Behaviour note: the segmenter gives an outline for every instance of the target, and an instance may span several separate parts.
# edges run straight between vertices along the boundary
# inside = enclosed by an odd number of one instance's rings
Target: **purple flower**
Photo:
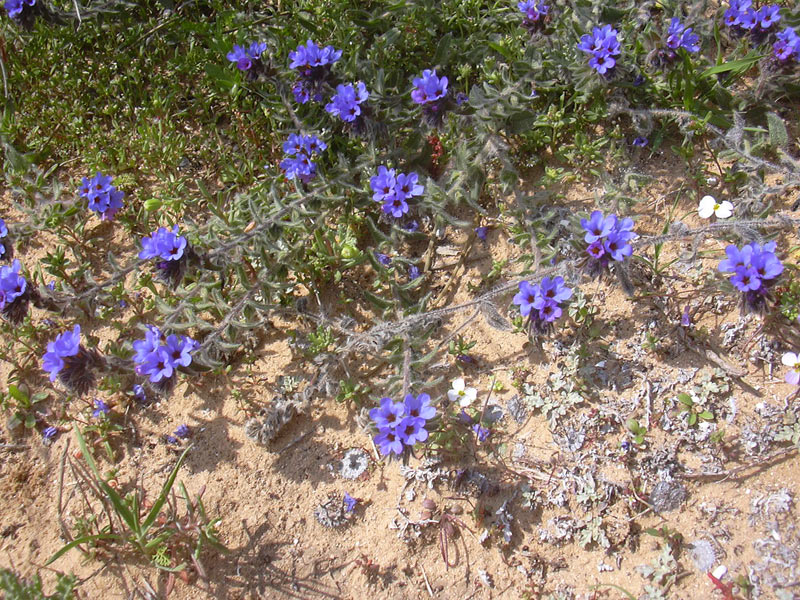
[[[46,440],[50,440],[57,435],[59,431],[55,426],[49,426],[42,431],[42,437]]]
[[[396,196],[385,200],[382,206],[382,210],[387,214],[395,218],[400,218],[409,211],[409,206],[404,198]]]
[[[362,114],[361,104],[367,100],[369,95],[363,82],[358,82],[355,86],[352,84],[339,84],[336,88],[336,94],[331,98],[331,102],[325,106],[325,110],[332,115],[340,117],[342,120],[349,123],[354,121]]]
[[[726,247],[725,252],[728,258],[720,262],[717,269],[721,272],[735,272],[737,268],[749,265],[752,255],[752,247],[749,245],[744,246],[740,251],[735,245],[730,245]]]
[[[757,12],[756,15],[759,27],[763,30],[767,30],[780,21],[781,17],[779,12],[781,8],[777,5],[762,6]]]
[[[488,227],[484,226],[479,226],[474,230],[477,237],[484,242],[488,241],[487,240]]]
[[[684,327],[691,327],[690,308],[688,305],[684,309],[681,319],[681,325]]]
[[[83,178],[79,190],[79,196],[84,197],[88,199],[88,208],[100,214],[102,220],[111,220],[118,211],[123,205],[124,192],[116,189],[111,183],[113,179],[111,176],[104,176],[99,170],[91,179]]]
[[[25,5],[32,6],[35,4],[35,0],[5,0],[4,7],[8,14],[9,18],[18,18],[24,9]]]
[[[430,405],[430,395],[423,393],[415,397],[411,394],[407,394],[404,399],[404,415],[409,417],[420,418],[424,420],[428,420],[432,418],[436,415],[436,411],[434,407]]]
[[[639,147],[643,147],[647,146],[649,140],[645,137],[637,137],[633,140],[632,144],[635,146]]]
[[[700,51],[699,38],[696,34],[692,33],[692,28],[685,28],[680,22],[679,18],[673,16],[667,34],[666,46],[674,51],[679,48],[683,48],[688,52],[694,53]]]
[[[386,397],[381,399],[380,406],[370,410],[369,416],[379,429],[390,428],[395,428],[405,414],[405,407],[403,403],[397,402],[393,402],[391,398]]]
[[[404,225],[404,229],[409,233],[413,233],[419,230],[419,225],[418,221],[414,220],[411,221]]]
[[[308,85],[306,81],[302,79],[298,79],[293,85],[292,90],[293,95],[296,101],[300,104],[306,104],[311,98],[311,92]]]
[[[78,354],[80,345],[80,325],[75,325],[74,330],[62,333],[56,337],[55,341],[48,343],[46,352],[43,357],[43,369],[49,373],[50,379],[53,382],[65,365],[64,359]]]
[[[375,435],[374,441],[382,455],[386,456],[392,453],[398,455],[402,454],[404,447],[403,443],[394,429],[388,428],[382,428],[376,436]]]
[[[172,334],[165,337],[157,327],[148,326],[144,340],[138,340],[133,342],[135,370],[140,375],[147,376],[152,383],[157,383],[170,379],[178,366],[187,367],[192,363],[191,354],[199,345],[196,341],[186,336],[179,336]]]
[[[392,259],[388,255],[378,252],[374,252],[375,256],[379,263],[387,267],[392,264]]]
[[[435,70],[428,69],[423,71],[422,77],[416,78],[412,81],[415,87],[411,92],[412,100],[416,103],[420,105],[438,101],[446,96],[448,84],[448,78],[444,76],[440,78],[437,76]]]
[[[8,230],[5,222],[4,219],[0,218],[0,238],[5,238],[8,234]]]
[[[538,285],[533,285],[527,281],[523,281],[519,283],[519,291],[514,297],[512,302],[520,307],[520,312],[522,316],[529,316],[533,307],[533,305],[540,293]]]
[[[591,243],[605,237],[611,232],[615,224],[615,218],[611,216],[604,218],[601,211],[593,211],[589,220],[581,219],[581,224],[585,231],[584,242]]]
[[[174,435],[181,439],[185,439],[191,436],[191,431],[190,429],[186,424],[182,424],[174,431]]]
[[[405,200],[423,194],[424,190],[423,186],[418,184],[418,175],[414,172],[412,172],[407,174],[401,173],[397,175],[395,187],[395,194]]]
[[[170,230],[161,226],[157,231],[141,239],[142,249],[137,256],[141,259],[160,258],[165,261],[176,261],[182,258],[188,245],[186,238],[179,235],[179,228],[177,224]]]
[[[415,280],[421,276],[420,269],[415,265],[409,265],[408,270],[408,277],[410,281]]]
[[[476,435],[479,441],[483,442],[487,440],[491,433],[491,430],[480,425],[477,423],[473,425],[472,430]]]
[[[95,383],[94,369],[103,366],[103,358],[94,350],[87,350],[80,344],[80,325],[75,325],[74,329],[60,334],[55,340],[47,344],[47,352],[43,355],[42,368],[49,373],[51,382],[57,379],[69,390],[79,395],[85,394]]]
[[[777,40],[773,45],[774,56],[779,60],[784,61],[794,55],[800,60],[800,38],[792,27],[787,27],[782,32],[777,33]]]
[[[249,56],[244,47],[234,44],[232,51],[227,54],[227,59],[235,64],[240,71],[248,71],[253,66],[252,58]]]
[[[92,418],[104,418],[111,410],[108,406],[104,401],[99,399],[94,399],[94,406],[95,408],[92,414]]]
[[[177,336],[173,334],[167,337],[164,346],[163,346],[169,355],[171,363],[173,367],[180,366],[188,367],[192,361],[191,353],[200,345],[196,341],[186,336]]]
[[[299,45],[295,51],[289,53],[290,65],[290,69],[309,70],[318,67],[330,65],[339,60],[342,54],[342,50],[337,50],[332,46],[321,48],[311,40],[309,39],[305,45]]]
[[[758,290],[761,286],[761,282],[755,270],[750,267],[743,266],[737,268],[731,278],[731,283],[738,289],[743,292]]]
[[[133,394],[135,399],[139,402],[143,404],[147,404],[147,395],[145,390],[143,386],[139,384],[135,384],[132,389]]]
[[[622,261],[628,256],[632,255],[632,246],[628,243],[632,236],[631,232],[615,230],[610,233],[604,242],[604,251],[609,254],[614,261]]]
[[[389,169],[385,166],[378,166],[378,174],[370,179],[370,186],[373,192],[373,200],[377,202],[385,202],[394,198],[396,182],[396,174],[394,169]]]
[[[604,25],[602,28],[594,27],[592,33],[583,35],[578,45],[579,50],[592,55],[589,63],[598,73],[604,74],[615,66],[616,62],[613,56],[619,55],[621,51],[618,37],[619,33],[609,25]]]
[[[530,22],[536,22],[548,14],[549,6],[541,3],[539,0],[525,0],[518,3],[518,9],[525,14],[525,19]]]
[[[765,298],[768,292],[768,288],[772,283],[784,270],[783,265],[774,253],[776,249],[776,242],[770,242],[762,246],[756,243],[747,244],[741,250],[734,245],[729,245],[725,250],[727,258],[720,262],[718,270],[725,273],[733,273],[730,280],[732,284],[745,295],[745,304],[753,310],[759,310],[765,306]]]
[[[562,310],[553,300],[546,300],[537,307],[539,320],[545,323],[551,323],[558,319],[562,314]]]
[[[561,303],[569,299],[572,295],[572,289],[565,286],[563,278],[559,276],[552,279],[545,277],[542,281],[539,287],[539,291],[542,297],[546,300],[550,300],[556,303]]]
[[[587,252],[593,259],[597,260],[601,258],[605,253],[605,249],[602,240],[598,239],[591,243],[587,248]]]
[[[27,283],[25,277],[20,275],[21,267],[20,261],[15,259],[10,267],[8,265],[0,267],[0,309],[4,310],[18,299],[24,295],[27,289]]]
[[[419,442],[423,442],[428,439],[429,434],[425,427],[426,422],[424,418],[405,417],[398,425],[396,429],[398,435],[403,443],[408,446],[412,446]]]
[[[344,508],[347,513],[351,513],[355,508],[358,502],[358,500],[352,497],[346,492],[345,493],[343,499]]]

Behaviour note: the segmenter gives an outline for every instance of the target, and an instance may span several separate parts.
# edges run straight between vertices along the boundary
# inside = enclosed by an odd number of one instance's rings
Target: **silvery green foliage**
[[[587,522],[583,528],[578,532],[578,540],[582,547],[586,548],[594,543],[605,549],[609,548],[611,544],[607,537],[603,528],[603,521],[601,516],[595,516]]]
[[[641,565],[636,567],[636,571],[646,578],[650,580],[660,588],[653,589],[662,589],[674,582],[678,569],[678,564],[675,558],[673,549],[670,544],[664,544],[661,552],[650,565]]]
[[[538,410],[547,417],[551,429],[555,429],[571,409],[584,401],[584,386],[579,374],[580,370],[579,343],[571,346],[568,354],[559,365],[559,369],[548,377],[544,391],[541,393],[527,383],[523,385],[523,400],[530,408]]]

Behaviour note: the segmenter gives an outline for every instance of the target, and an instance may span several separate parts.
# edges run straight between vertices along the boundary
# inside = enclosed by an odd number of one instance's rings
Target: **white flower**
[[[448,399],[452,402],[458,402],[461,407],[466,407],[476,400],[477,396],[477,390],[474,388],[466,388],[464,378],[458,378],[452,382],[452,389],[447,392]]]
[[[701,199],[698,209],[699,216],[702,218],[710,218],[713,213],[717,218],[724,219],[729,218],[733,213],[733,204],[728,201],[722,201],[720,204],[713,196],[707,195]]]
[[[786,374],[785,379],[786,382],[792,385],[800,385],[800,356],[793,352],[787,352],[782,355],[782,364],[791,368],[791,370]]]

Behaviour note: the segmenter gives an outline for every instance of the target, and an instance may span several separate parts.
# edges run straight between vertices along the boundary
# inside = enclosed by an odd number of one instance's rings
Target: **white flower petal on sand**
[[[715,207],[717,204],[716,200],[713,196],[707,195],[701,199],[699,204],[698,211],[700,218],[710,218],[715,211]]]
[[[722,219],[726,219],[733,215],[733,204],[729,201],[724,201],[715,208],[715,214],[718,218]]]
[[[473,388],[467,388],[463,378],[458,378],[452,382],[452,389],[447,392],[448,399],[452,402],[458,402],[461,407],[469,406],[477,397],[477,390]]]
[[[789,367],[793,367],[799,362],[798,355],[792,352],[785,352],[782,357],[782,364]]]

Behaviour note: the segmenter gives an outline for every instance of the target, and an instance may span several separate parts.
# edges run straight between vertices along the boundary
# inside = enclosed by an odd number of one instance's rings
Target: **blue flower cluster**
[[[572,289],[565,285],[563,278],[559,276],[552,279],[545,277],[540,284],[532,284],[526,280],[519,283],[519,292],[513,297],[513,303],[520,307],[520,312],[523,317],[528,317],[531,329],[543,334],[554,321],[562,316],[562,306],[572,295]]]
[[[592,33],[583,35],[578,46],[580,50],[589,54],[593,57],[589,61],[590,66],[602,75],[606,74],[609,70],[613,69],[616,64],[615,56],[619,55],[621,51],[618,37],[619,33],[609,25],[604,25],[602,28],[594,27]]]
[[[350,123],[354,122],[362,113],[362,104],[368,99],[369,95],[363,82],[359,82],[355,84],[339,84],[336,88],[336,92],[329,103],[325,106],[325,110],[332,115],[340,117],[343,121]]]
[[[378,175],[371,177],[370,184],[373,194],[373,200],[382,203],[382,208],[385,213],[395,218],[400,218],[409,211],[408,199],[424,194],[424,187],[418,183],[418,175],[414,172],[397,174],[395,169],[389,169],[385,166],[378,166]]]
[[[757,10],[752,7],[752,0],[732,0],[729,7],[724,14],[724,20],[726,25],[730,27],[745,31],[751,31],[759,30],[762,32],[766,32],[774,25],[780,21],[781,17],[779,13],[780,7],[777,5],[766,5]]]
[[[235,64],[240,71],[246,72],[251,70],[260,66],[260,58],[262,54],[267,48],[267,44],[263,42],[253,42],[246,48],[237,44],[233,44],[233,50],[227,54],[228,60]]]
[[[800,37],[792,27],[786,27],[782,32],[777,33],[777,40],[773,45],[774,56],[781,61],[785,61],[794,55],[795,61],[800,61]]]
[[[73,331],[63,332],[56,337],[55,341],[48,343],[46,352],[43,357],[43,369],[49,373],[50,380],[54,381],[65,365],[64,359],[77,355],[79,351],[80,343],[80,325],[75,325]]]
[[[0,240],[5,240],[0,242],[0,258],[9,258],[11,254],[11,247],[7,239],[9,231],[5,222],[4,219],[0,218]]]
[[[417,396],[410,394],[405,396],[404,402],[393,402],[391,398],[381,398],[380,406],[370,410],[369,415],[378,430],[378,434],[374,437],[374,441],[383,456],[393,453],[399,456],[408,447],[428,439],[429,433],[426,428],[427,422],[436,415],[436,409],[430,405],[430,395],[422,393]]]
[[[342,54],[342,50],[337,50],[332,46],[321,48],[309,38],[306,45],[300,44],[294,52],[289,52],[290,68],[301,71],[306,76],[310,75],[309,71],[314,69],[331,65],[340,59]]]
[[[175,287],[182,281],[190,257],[195,255],[185,236],[179,235],[179,228],[176,224],[172,229],[161,227],[152,234],[141,239],[142,249],[137,256],[142,259],[158,258],[155,267],[159,278]]]
[[[103,360],[95,350],[87,350],[80,344],[80,325],[75,325],[72,331],[63,332],[56,337],[55,341],[48,343],[47,352],[43,355],[42,362],[43,369],[49,373],[49,377],[52,382],[57,378],[70,391],[82,396],[94,385],[95,379],[93,370],[104,365]]]
[[[311,161],[311,157],[322,152],[327,149],[327,145],[315,135],[307,136],[295,134],[291,134],[288,139],[283,145],[284,152],[289,156],[280,163],[280,167],[285,173],[287,179],[298,179],[305,184],[316,176],[316,165]]]
[[[581,219],[581,224],[585,232],[584,240],[588,243],[587,252],[596,270],[606,266],[612,260],[620,262],[632,254],[632,247],[629,242],[636,237],[632,230],[634,223],[632,219],[628,218],[620,220],[614,215],[604,217],[601,211],[593,211],[589,219]]]
[[[745,305],[756,312],[765,306],[769,288],[785,268],[775,254],[776,242],[769,242],[762,247],[756,243],[750,243],[740,249],[732,244],[727,246],[725,252],[728,257],[719,263],[718,270],[724,273],[733,273],[730,280],[735,287],[744,294]]]
[[[146,236],[141,239],[142,249],[137,256],[141,259],[161,258],[164,261],[175,261],[179,260],[183,257],[188,244],[186,238],[179,235],[179,228],[176,224],[171,230],[164,227],[161,227],[150,236]]]
[[[293,96],[298,103],[305,104],[312,98],[319,103],[322,99],[322,85],[328,81],[332,64],[339,60],[342,54],[342,50],[337,50],[332,46],[321,48],[309,39],[306,45],[299,45],[296,51],[289,53],[290,63],[290,68],[298,70],[299,77],[292,87]]]
[[[416,103],[422,105],[438,101],[442,99],[446,96],[448,87],[448,80],[447,76],[437,77],[435,70],[428,69],[423,71],[422,77],[413,79],[414,88],[411,93],[412,100]]]
[[[165,337],[161,331],[155,326],[149,326],[144,339],[133,342],[135,370],[139,374],[147,377],[151,383],[166,383],[171,381],[175,371],[180,366],[187,367],[192,363],[191,353],[200,345],[195,341],[187,336],[178,336],[174,334]]]
[[[79,195],[88,199],[88,208],[100,214],[102,220],[111,220],[119,209],[123,206],[122,201],[124,193],[111,184],[113,179],[112,176],[105,176],[99,171],[91,179],[83,177],[79,191]]]
[[[32,7],[36,4],[36,0],[5,0],[4,7],[10,18],[20,18],[21,15],[26,6]]]
[[[693,29],[684,27],[680,22],[680,18],[672,17],[667,34],[666,45],[669,49],[674,50],[682,48],[689,52],[694,53],[699,51],[700,47],[699,42],[699,38],[696,34],[692,33]]]
[[[518,3],[518,8],[525,16],[525,24],[528,26],[539,23],[541,21],[548,15],[549,10],[549,6],[540,2],[539,0],[525,0]]]
[[[27,288],[27,283],[25,278],[20,274],[21,264],[19,260],[14,260],[11,266],[4,266],[0,267],[0,310],[7,313],[7,307],[10,307],[16,300],[24,295]]]

